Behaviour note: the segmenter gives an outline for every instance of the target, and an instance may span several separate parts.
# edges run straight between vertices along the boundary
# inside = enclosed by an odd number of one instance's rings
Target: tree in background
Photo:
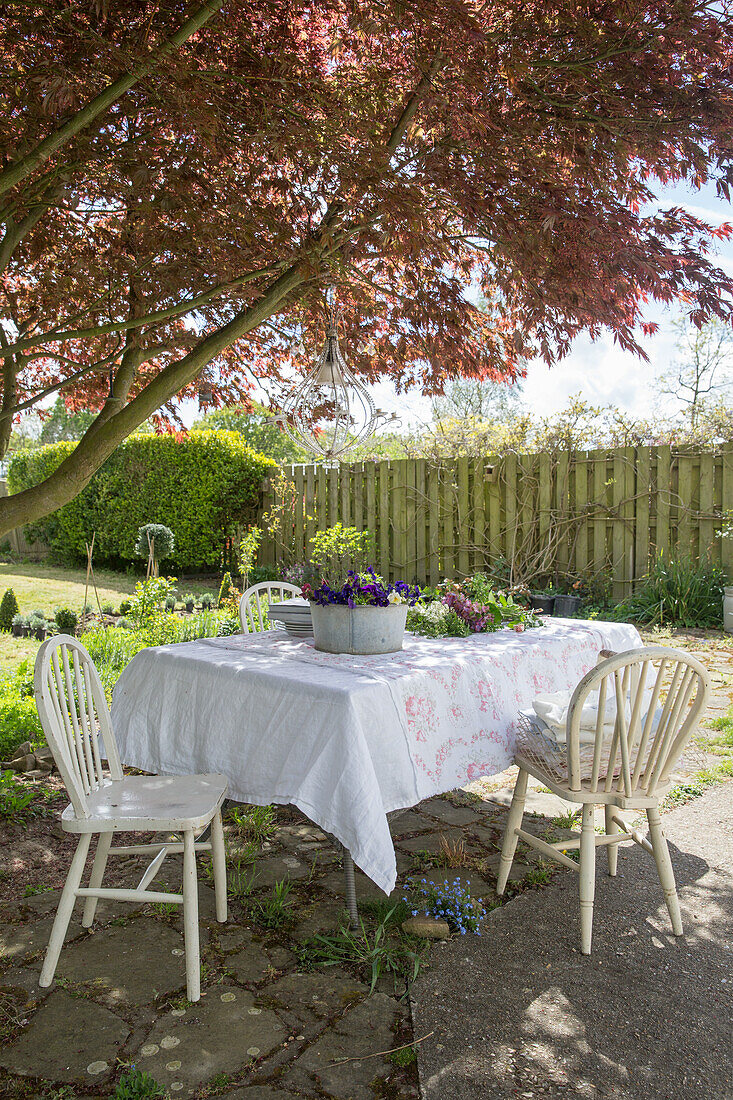
[[[310,461],[312,457],[299,447],[275,424],[268,422],[272,414],[261,405],[254,402],[248,405],[241,404],[213,410],[193,424],[193,430],[226,430],[233,431],[240,435],[247,444],[255,450],[282,463],[289,463]]]
[[[67,408],[63,397],[57,397],[49,416],[43,420],[38,439],[40,446],[61,441],[75,441],[80,439],[88,429],[95,418],[95,414],[89,410],[81,409],[75,412],[70,412]]]
[[[432,403],[433,417],[435,421],[454,419],[490,422],[505,422],[515,418],[522,409],[522,384],[519,380],[512,384],[472,378],[453,379],[447,384],[442,395],[435,398]]]
[[[659,393],[672,397],[681,403],[686,418],[693,432],[700,426],[701,420],[714,416],[717,406],[725,405],[733,387],[733,332],[729,326],[714,319],[699,329],[685,325],[683,321],[677,323],[676,327],[681,336],[676,347],[682,357],[674,362],[658,377]]]
[[[733,281],[707,257],[710,242],[730,234],[728,225],[712,227],[682,208],[654,209],[657,182],[714,183],[727,199],[731,182],[730,109],[733,92],[733,25],[724,6],[681,0],[579,8],[573,0],[469,5],[463,0],[422,0],[409,4],[330,0],[289,5],[275,0],[208,0],[182,13],[180,0],[127,0],[124,19],[112,18],[107,0],[40,1],[4,6],[0,15],[2,128],[0,136],[0,354],[0,458],[17,415],[61,391],[68,408],[99,411],[75,449],[44,482],[0,501],[0,532],[47,514],[74,497],[121,441],[153,414],[175,425],[180,400],[206,394],[214,405],[246,402],[253,385],[266,377],[275,400],[305,363],[298,346],[316,347],[322,335],[322,290],[338,285],[350,362],[369,382],[385,374],[401,390],[413,384],[434,395],[454,376],[511,380],[531,357],[560,360],[578,333],[610,330],[622,347],[637,351],[644,302],[684,300],[693,323],[730,318]],[[469,283],[484,297],[482,309],[465,299]]]

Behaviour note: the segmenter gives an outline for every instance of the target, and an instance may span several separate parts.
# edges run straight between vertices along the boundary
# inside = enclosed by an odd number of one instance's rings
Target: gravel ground
[[[489,1100],[507,1097],[610,1097],[630,1100],[731,1100],[733,1089],[733,783],[726,782],[664,817],[683,909],[684,938],[673,938],[652,858],[636,846],[620,848],[618,878],[604,875],[604,855],[599,853],[593,951],[589,958],[579,954],[577,879],[570,871],[541,893],[526,892],[487,919],[483,936],[452,941],[433,953],[430,966],[413,987],[412,1008],[416,1039],[430,1034],[417,1048],[423,1100]]]

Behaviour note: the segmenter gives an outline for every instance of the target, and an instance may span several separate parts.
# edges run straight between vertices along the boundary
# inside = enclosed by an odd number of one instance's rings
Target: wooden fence
[[[309,540],[317,531],[338,522],[372,532],[376,544],[375,565],[387,578],[435,583],[444,577],[459,577],[483,569],[505,569],[513,581],[607,573],[612,579],[614,596],[621,599],[645,573],[653,554],[709,556],[733,575],[733,538],[718,538],[722,514],[733,509],[733,448],[720,452],[658,446],[456,460],[439,466],[422,459],[341,464],[332,468],[315,465],[285,467],[283,479],[271,478],[265,484],[263,514],[275,507],[281,521],[278,533],[264,540],[258,561],[306,560]]]

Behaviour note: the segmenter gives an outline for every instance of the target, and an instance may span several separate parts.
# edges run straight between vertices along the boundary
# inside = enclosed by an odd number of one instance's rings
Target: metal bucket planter
[[[724,630],[729,633],[733,634],[733,587],[726,587],[724,590],[723,615]]]
[[[342,605],[325,605],[311,604],[311,610],[315,648],[326,652],[368,655],[395,652],[402,648],[407,612],[407,604],[391,605],[387,607],[359,606],[352,608]]]
[[[582,603],[581,598],[573,595],[556,595],[554,602],[554,608],[553,615],[560,617],[571,617],[579,611]]]

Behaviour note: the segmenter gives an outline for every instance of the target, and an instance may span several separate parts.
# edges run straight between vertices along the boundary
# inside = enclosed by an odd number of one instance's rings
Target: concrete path
[[[727,782],[664,817],[684,914],[685,937],[677,941],[672,935],[652,858],[636,846],[620,848],[618,878],[609,879],[599,852],[593,951],[589,958],[578,953],[577,877],[569,871],[543,892],[527,891],[488,918],[483,936],[452,941],[431,954],[431,965],[413,986],[412,1011],[416,1038],[432,1033],[417,1049],[423,1100],[490,1100],[508,1097],[589,1097],[625,1100],[729,1100],[733,1095],[733,783]]]

